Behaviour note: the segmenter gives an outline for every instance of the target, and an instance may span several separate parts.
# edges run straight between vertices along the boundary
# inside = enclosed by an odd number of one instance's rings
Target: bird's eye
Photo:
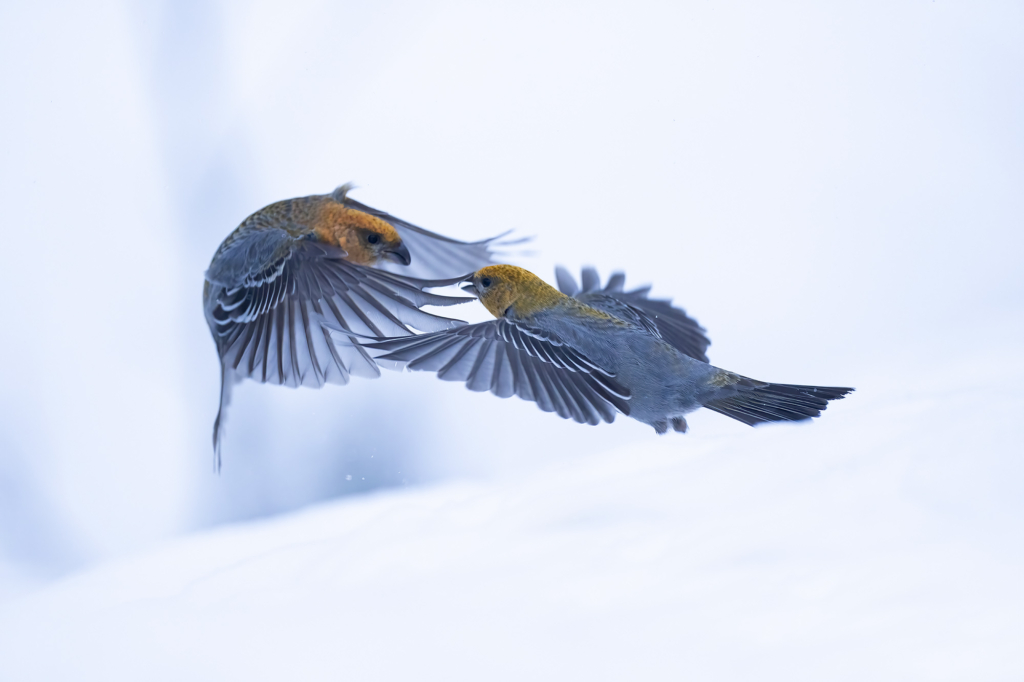
[[[492,282],[491,278],[487,277],[485,277],[480,280],[481,285],[485,288],[487,288],[491,286]]]
[[[369,244],[377,244],[380,240],[380,236],[375,233],[368,234],[366,239]]]

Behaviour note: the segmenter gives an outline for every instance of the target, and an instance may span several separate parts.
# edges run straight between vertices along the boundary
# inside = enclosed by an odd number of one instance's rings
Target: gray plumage
[[[579,287],[569,271],[560,265],[556,269],[556,280],[560,291],[590,306],[639,325],[649,324],[659,336],[685,354],[703,362],[708,362],[706,351],[710,344],[703,328],[682,309],[672,306],[670,299],[648,299],[649,285],[628,292],[624,291],[625,273],[613,273],[604,287],[600,287],[600,279],[596,270],[592,267],[582,268],[583,289]]]
[[[221,396],[213,434],[215,461],[219,469],[221,434],[232,385],[245,378],[292,387],[320,387],[327,383],[346,384],[352,375],[373,378],[380,374],[374,359],[357,343],[358,338],[406,336],[418,331],[433,332],[465,323],[419,310],[424,305],[445,306],[465,302],[467,298],[435,295],[423,289],[460,282],[464,273],[490,263],[498,237],[468,244],[433,233],[348,198],[349,184],[331,193],[278,201],[249,216],[218,248],[207,271],[204,286],[204,312],[221,361]],[[346,343],[333,343],[327,327],[353,332]]]
[[[854,389],[767,383],[751,379],[713,366],[697,358],[708,345],[700,327],[680,310],[674,309],[669,335],[662,332],[666,315],[653,316],[647,296],[621,293],[622,276],[615,276],[603,290],[593,269],[584,270],[582,291],[562,270],[558,276],[561,289],[575,291],[575,296],[561,294],[523,269],[501,265],[484,268],[471,277],[472,289],[499,319],[409,338],[382,340],[364,344],[383,366],[437,372],[441,379],[465,382],[472,390],[492,392],[502,398],[516,395],[562,417],[589,424],[613,421],[618,411],[651,426],[659,433],[687,430],[685,415],[703,406],[751,425],[771,421],[799,421],[819,416],[831,400],[841,398]],[[703,345],[687,335],[683,350],[675,333],[680,327],[699,332]],[[602,307],[583,302],[588,296]],[[628,295],[640,305],[623,302]]]

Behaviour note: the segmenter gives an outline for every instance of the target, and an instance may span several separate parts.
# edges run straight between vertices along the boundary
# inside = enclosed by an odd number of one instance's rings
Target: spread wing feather
[[[624,291],[625,277],[624,273],[614,273],[602,289],[596,269],[590,267],[582,268],[582,287],[578,286],[571,273],[560,265],[556,270],[556,278],[560,291],[588,305],[643,327],[656,334],[683,353],[702,362],[708,362],[706,351],[710,344],[704,329],[682,309],[671,305],[671,300],[648,298],[650,287],[644,287],[628,292]]]
[[[346,383],[352,373],[375,376],[380,373],[367,353],[356,345],[334,350],[316,320],[322,318],[329,326],[376,337],[406,336],[414,330],[435,331],[462,324],[456,320],[436,316],[417,309],[421,305],[449,304],[465,300],[426,293],[420,287],[431,284],[343,261],[344,251],[309,240],[291,240],[290,248],[272,264],[233,283],[210,282],[207,309],[213,333],[223,359],[237,373],[260,381],[293,386],[321,386],[326,382]]]
[[[351,376],[378,377],[380,372],[372,356],[356,342],[335,344],[328,327],[376,337],[407,336],[415,330],[436,331],[465,324],[418,310],[422,305],[449,305],[471,300],[428,293],[421,289],[454,282],[419,280],[350,263],[341,249],[303,238],[294,238],[282,229],[261,229],[237,236],[222,247],[208,272],[203,306],[223,364],[221,408],[215,425],[214,446],[218,450],[219,432],[232,383],[244,378],[294,387],[303,386],[319,387],[327,383],[346,384]]]
[[[553,335],[503,319],[410,337],[363,342],[363,346],[372,351],[378,363],[395,368],[405,367],[414,371],[435,371],[442,380],[464,382],[471,391],[488,391],[502,398],[514,395],[537,404],[540,409],[580,423],[596,424],[613,421],[617,412],[629,415],[629,391],[616,382],[614,375]]]

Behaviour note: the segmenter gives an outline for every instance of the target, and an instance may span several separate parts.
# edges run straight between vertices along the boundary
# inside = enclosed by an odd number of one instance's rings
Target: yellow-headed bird
[[[844,397],[852,388],[778,384],[754,380],[710,365],[700,359],[707,344],[690,334],[681,334],[679,329],[700,329],[678,309],[676,319],[668,320],[650,305],[643,291],[623,293],[619,278],[599,293],[592,285],[578,298],[559,291],[526,270],[508,264],[484,267],[468,278],[464,290],[476,295],[496,320],[412,337],[363,343],[382,365],[435,372],[444,380],[465,382],[472,391],[489,391],[502,398],[516,395],[560,416],[584,423],[612,422],[618,411],[652,427],[659,433],[688,430],[684,415],[703,406],[750,425],[774,421],[799,421],[819,416],[831,400]]]

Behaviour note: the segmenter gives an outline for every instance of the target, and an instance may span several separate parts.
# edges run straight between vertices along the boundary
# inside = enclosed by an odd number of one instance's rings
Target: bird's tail
[[[219,406],[213,429],[214,471],[219,474],[221,469],[221,446],[223,426],[226,419],[226,409],[230,401],[232,386],[239,381],[227,364],[222,362],[220,399]]]
[[[855,389],[844,387],[829,387],[765,383],[741,377],[739,382],[733,385],[740,391],[726,397],[713,399],[704,403],[705,407],[752,426],[760,423],[782,421],[801,421],[820,416],[830,401],[843,398]]]

